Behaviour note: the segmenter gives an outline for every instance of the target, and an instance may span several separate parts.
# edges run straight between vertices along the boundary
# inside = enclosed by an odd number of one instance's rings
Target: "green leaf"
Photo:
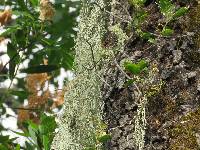
[[[19,91],[10,89],[9,92],[11,94],[17,96],[21,99],[26,99],[27,98],[29,94],[28,91]]]
[[[133,23],[136,28],[139,28],[141,25],[145,20],[148,15],[146,11],[142,10],[141,10],[137,12],[136,13],[136,14],[134,18],[133,19]]]
[[[148,42],[155,44],[156,43],[156,39],[154,38],[150,38],[149,37]]]
[[[99,141],[99,142],[104,143],[111,139],[111,135],[107,134],[105,135],[104,135],[96,139]]]
[[[10,58],[9,65],[9,75],[10,79],[13,79],[14,78],[15,68],[16,66],[19,62],[19,54],[17,53],[17,49],[9,42],[7,45],[7,53]]]
[[[48,136],[44,135],[42,137],[44,149],[46,150],[50,150],[50,144]]]
[[[62,66],[67,70],[68,69],[72,69],[73,63],[74,61],[74,57],[69,53],[67,54],[66,54],[62,57],[64,57],[62,61]]]
[[[28,133],[18,132],[11,130],[13,132],[18,135],[25,137],[29,137],[29,134]]]
[[[144,68],[148,66],[148,64],[145,60],[141,60],[140,62],[134,64],[134,63],[127,62],[126,61],[124,65],[126,70],[130,72],[135,75],[136,75],[140,74],[143,70]]]
[[[15,148],[15,150],[20,150],[20,145],[18,143]]]
[[[29,120],[27,122],[29,126],[35,130],[38,130],[38,125]]]
[[[135,80],[134,79],[130,79],[125,82],[125,87],[127,87],[134,83]]]
[[[145,0],[131,0],[132,4],[137,7],[140,6],[141,6],[147,1]]]
[[[163,36],[171,36],[174,32],[174,30],[169,28],[170,27],[167,27],[163,28],[163,29],[161,33]]]
[[[41,120],[41,124],[39,126],[40,138],[41,136],[43,147],[44,145],[45,150],[49,150],[51,144],[53,140],[54,134],[53,134],[57,126],[55,119],[55,117],[51,116],[47,116],[46,114],[42,114],[40,120]]]
[[[20,26],[16,25],[17,26],[12,26],[6,29],[6,31],[4,31],[4,32],[0,34],[1,37],[6,37],[10,35],[11,34],[15,33],[17,30],[22,29]]]
[[[33,74],[31,73],[40,73],[51,72],[55,70],[59,69],[59,67],[55,65],[40,65],[38,66],[30,67],[26,69],[22,69],[21,72]]]
[[[4,104],[0,103],[0,107],[1,115],[4,115],[6,112],[6,108],[2,105]]]
[[[37,135],[38,131],[33,125],[34,124],[30,125],[30,123],[28,127],[28,131],[30,135],[30,136],[36,145],[38,145],[37,139]]]
[[[55,119],[56,118],[52,116],[48,116],[44,114],[42,114],[41,119],[41,124],[39,126],[39,130],[41,134],[46,135],[53,133],[57,126]]]
[[[148,40],[154,38],[154,35],[152,33],[148,32],[141,32],[140,35],[143,39],[147,39]]]
[[[37,148],[35,146],[26,141],[25,140],[25,145],[27,150],[35,150]]]
[[[0,150],[8,150],[8,149],[5,145],[1,144],[0,145]]]
[[[14,61],[10,61],[9,64],[9,76],[11,80],[14,78],[15,71],[16,63]]]
[[[96,150],[96,148],[86,148],[83,150]]]
[[[3,143],[7,143],[9,140],[9,136],[6,136],[0,135],[0,141]]]
[[[187,13],[189,8],[187,7],[183,7],[179,8],[174,14],[173,17],[174,19],[182,16],[186,14]]]
[[[30,0],[31,4],[34,6],[38,6],[38,0]]]
[[[28,10],[24,1],[25,0],[17,0],[17,2],[21,9],[25,11],[29,11]]]
[[[174,10],[175,10],[175,6],[176,5],[172,4],[171,0],[160,0],[159,3],[160,10],[162,14],[166,17],[167,20],[170,20],[172,18]]]
[[[17,16],[23,16],[27,17],[32,20],[35,21],[34,18],[34,16],[28,12],[24,11],[13,10],[12,13]],[[21,28],[17,27],[19,28],[17,29],[23,29]]]

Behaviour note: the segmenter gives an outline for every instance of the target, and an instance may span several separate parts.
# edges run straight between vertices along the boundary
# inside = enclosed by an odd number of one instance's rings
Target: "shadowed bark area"
[[[137,102],[139,94],[135,86],[131,85],[127,86],[120,83],[125,83],[127,79],[126,74],[116,65],[121,63],[124,59],[128,59],[134,62],[144,59],[149,61],[149,71],[153,70],[157,70],[152,79],[150,84],[149,82],[139,83],[138,86],[147,97],[146,112],[146,126],[144,140],[144,145],[143,149],[158,150],[184,150],[188,149],[198,150],[200,147],[200,86],[200,53],[199,49],[200,43],[200,5],[195,1],[172,1],[179,7],[190,6],[189,13],[169,23],[174,30],[174,35],[167,37],[158,37],[155,44],[150,43],[136,34],[134,30],[129,28],[126,19],[135,14],[135,9],[126,1],[117,0],[111,9],[117,17],[111,16],[111,24],[120,23],[122,29],[129,35],[131,35],[122,52],[117,53],[116,57],[116,61],[112,61],[108,66],[104,76],[105,80],[110,86],[104,84],[102,87],[103,99],[105,103],[104,112],[104,119],[108,126],[108,133],[112,134],[112,139],[106,145],[107,149],[112,150],[135,150],[139,149],[135,141],[136,137],[134,137],[135,127],[135,119],[139,107]],[[156,33],[159,29],[160,24],[162,24],[163,18],[155,1],[146,1],[144,8],[149,14],[146,21],[142,26],[143,31],[150,31]],[[147,80],[148,77],[143,77]],[[162,82],[161,86],[158,85]]]

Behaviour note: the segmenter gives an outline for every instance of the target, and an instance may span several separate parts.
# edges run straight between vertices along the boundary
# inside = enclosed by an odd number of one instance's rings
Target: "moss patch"
[[[170,144],[170,149],[174,150],[177,149],[184,148],[184,150],[194,149],[198,149],[200,148],[197,142],[196,133],[200,131],[200,108],[199,108],[195,111],[190,113],[185,116],[182,117],[176,124],[173,128],[169,130],[171,139]]]

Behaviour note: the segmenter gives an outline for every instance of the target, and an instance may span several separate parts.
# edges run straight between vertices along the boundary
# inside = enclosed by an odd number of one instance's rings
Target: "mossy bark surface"
[[[123,52],[116,55],[117,62],[120,63],[124,59],[131,59],[133,63],[143,59],[149,60],[149,72],[153,71],[154,75],[146,77],[146,81],[142,84],[138,83],[138,86],[145,96],[146,93],[147,101],[145,108],[146,115],[144,120],[146,120],[146,125],[143,131],[145,132],[144,138],[140,142],[136,141],[138,137],[135,133],[137,129],[135,120],[137,117],[140,106],[137,101],[139,95],[135,86],[134,85],[124,86],[119,86],[119,81],[124,80],[124,75],[118,67],[108,69],[106,76],[106,81],[110,82],[114,87],[108,96],[105,91],[103,98],[105,102],[105,119],[108,123],[108,131],[112,134],[112,139],[108,145],[108,149],[115,150],[123,150],[127,149],[134,150],[142,149],[161,150],[191,150],[189,149],[198,150],[200,147],[200,123],[198,117],[199,117],[200,101],[200,81],[199,58],[199,30],[200,24],[199,19],[200,5],[195,1],[174,1],[177,7],[190,5],[190,8],[188,14],[168,24],[174,29],[174,35],[167,37],[158,37],[156,44],[151,44],[144,39],[133,33],[129,40],[126,44]],[[142,26],[143,31],[154,31],[159,30],[159,24],[162,24],[163,18],[157,5],[151,1],[147,1],[148,3],[143,7],[149,14],[147,21]],[[128,6],[129,13],[134,15],[135,11],[133,7]],[[123,21],[121,25],[127,24]],[[148,81],[151,76],[152,80]],[[120,5],[124,5],[122,1]]]

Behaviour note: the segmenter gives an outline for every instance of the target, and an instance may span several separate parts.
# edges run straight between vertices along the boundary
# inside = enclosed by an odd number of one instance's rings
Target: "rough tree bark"
[[[65,111],[59,120],[59,131],[56,135],[52,145],[52,149],[59,150],[81,150],[96,144],[94,136],[102,130],[102,121],[107,124],[106,130],[113,138],[102,147],[112,150],[139,150],[143,149],[154,150],[198,150],[200,146],[200,72],[199,68],[200,60],[200,6],[197,1],[184,1],[174,0],[173,2],[178,6],[190,6],[189,13],[170,24],[174,29],[174,34],[169,37],[158,37],[155,44],[150,43],[146,40],[137,35],[133,29],[127,28],[136,10],[130,4],[128,0],[111,0],[110,2],[102,0],[98,0],[94,2],[90,2],[83,0],[76,46],[75,72],[78,77],[68,85],[69,89],[65,97]],[[142,81],[137,81],[130,85],[126,85],[126,81],[132,75],[124,71],[123,62],[126,60],[137,62],[142,59],[148,60],[149,64],[148,69],[148,74],[141,74]],[[142,26],[143,30],[155,32],[162,23],[162,16],[155,1],[149,0],[145,3],[144,9],[149,13],[147,21]],[[102,149],[101,145],[95,149]]]

